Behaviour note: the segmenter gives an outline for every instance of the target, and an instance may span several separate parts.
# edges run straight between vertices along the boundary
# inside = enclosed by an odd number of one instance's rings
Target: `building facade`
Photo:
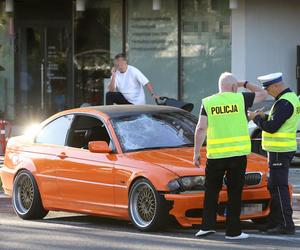
[[[290,87],[296,89],[296,47],[300,39],[297,22],[300,5],[297,0],[262,0],[86,0],[5,0],[0,3],[0,78],[0,109],[2,116],[17,123],[22,123],[26,120],[41,120],[58,111],[79,106],[84,103],[101,106],[105,101],[106,87],[110,80],[110,72],[115,54],[122,52],[127,54],[130,64],[140,69],[153,84],[157,95],[171,97],[196,104],[193,113],[198,114],[202,98],[218,91],[217,82],[220,72],[231,71],[241,79],[255,81],[257,75],[282,70]],[[147,95],[147,103],[153,103],[151,97]]]

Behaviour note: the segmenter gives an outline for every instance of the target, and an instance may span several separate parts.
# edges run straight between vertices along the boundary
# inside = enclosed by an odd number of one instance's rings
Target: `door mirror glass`
[[[106,141],[90,141],[88,144],[88,148],[90,152],[97,153],[111,153],[112,151],[112,150],[109,146]]]

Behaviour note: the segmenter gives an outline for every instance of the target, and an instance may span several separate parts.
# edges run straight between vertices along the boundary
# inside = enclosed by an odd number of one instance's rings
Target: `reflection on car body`
[[[19,216],[24,219],[44,218],[49,210],[57,211],[62,210],[117,218],[131,221],[140,230],[154,230],[167,224],[168,219],[173,216],[183,227],[201,223],[204,194],[205,172],[205,149],[201,152],[202,164],[200,168],[194,166],[192,161],[194,132],[197,120],[192,114],[176,108],[165,106],[112,105],[108,106],[88,107],[61,112],[51,117],[40,125],[33,135],[16,137],[9,140],[5,157],[4,166],[1,170],[1,177],[5,193],[12,196],[14,209]],[[242,198],[242,210],[241,219],[251,219],[256,222],[263,221],[268,214],[270,198],[266,183],[268,170],[266,158],[251,153],[248,157],[246,178]],[[225,221],[227,196],[226,189],[226,179],[220,193],[217,221]]]

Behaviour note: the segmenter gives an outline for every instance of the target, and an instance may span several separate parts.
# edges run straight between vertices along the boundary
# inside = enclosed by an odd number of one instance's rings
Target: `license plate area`
[[[247,215],[245,216],[251,215],[249,216],[256,215],[263,213],[269,207],[270,201],[271,200],[267,199],[265,200],[256,200],[246,201],[242,201],[241,208],[241,215]],[[227,203],[219,203],[218,206],[218,215],[222,216],[226,216],[227,214]]]
[[[241,211],[241,215],[247,215],[261,213],[263,210],[263,204],[260,204],[256,203],[254,204],[242,204]]]

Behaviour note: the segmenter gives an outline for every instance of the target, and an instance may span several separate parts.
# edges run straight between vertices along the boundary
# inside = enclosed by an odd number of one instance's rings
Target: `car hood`
[[[200,168],[193,165],[193,147],[187,148],[180,148],[164,149],[146,150],[132,153],[128,153],[127,156],[135,160],[142,161],[146,162],[150,164],[154,164],[171,171],[179,176],[198,175],[204,175],[204,167],[202,164]]]
[[[192,161],[193,157],[194,149],[192,146],[187,148],[160,149],[159,149],[134,152],[126,154],[129,158],[140,161],[146,162],[150,164],[154,164],[173,172],[174,173],[179,176],[205,175],[206,153],[205,147],[201,151],[201,164],[200,168],[194,166]],[[268,171],[267,161],[265,157],[258,155],[254,154],[250,154],[247,158],[248,158],[247,171],[250,172],[256,171],[260,172],[264,172]]]

